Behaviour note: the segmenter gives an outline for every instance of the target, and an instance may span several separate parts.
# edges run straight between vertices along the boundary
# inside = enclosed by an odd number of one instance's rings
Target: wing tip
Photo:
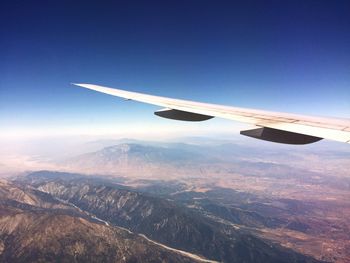
[[[84,83],[72,83],[74,82],[70,83],[72,85],[81,87],[91,89],[92,84]]]
[[[74,83],[72,82],[69,84],[77,86],[82,86],[87,84],[79,83]]]

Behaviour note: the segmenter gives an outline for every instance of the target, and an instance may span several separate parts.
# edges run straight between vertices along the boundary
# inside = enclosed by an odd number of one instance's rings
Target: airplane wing
[[[154,113],[158,116],[171,119],[189,121],[202,121],[217,117],[253,124],[258,127],[253,129],[242,131],[240,133],[247,136],[255,138],[274,142],[290,144],[306,144],[315,142],[324,139],[328,139],[343,142],[350,143],[350,119],[341,119],[317,117],[308,116],[243,108],[234,107],[190,101],[157,96],[134,92],[100,86],[91,84],[73,84],[75,85],[122,98],[160,106],[164,108]]]

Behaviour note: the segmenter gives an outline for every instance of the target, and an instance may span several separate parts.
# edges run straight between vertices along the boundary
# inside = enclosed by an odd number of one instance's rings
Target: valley
[[[261,237],[255,233],[256,227],[275,224],[274,220],[242,209],[238,221],[223,219],[224,215],[212,213],[209,208],[200,208],[197,203],[194,207],[190,205],[190,200],[179,197],[165,198],[132,188],[115,183],[109,179],[78,177],[63,173],[44,172],[33,173],[16,182],[25,185],[30,185],[39,190],[70,203],[110,224],[125,228],[133,232],[144,235],[158,243],[197,255],[201,255],[210,260],[226,262],[241,262],[248,259],[252,262],[310,262],[317,262],[310,257],[303,256]]]

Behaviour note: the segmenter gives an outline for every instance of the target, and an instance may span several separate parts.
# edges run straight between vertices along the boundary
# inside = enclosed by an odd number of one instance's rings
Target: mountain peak
[[[136,151],[140,151],[140,150],[152,148],[153,147],[148,146],[144,146],[139,144],[133,143],[121,143],[123,144],[119,144],[103,148],[102,151],[106,153],[128,153]]]

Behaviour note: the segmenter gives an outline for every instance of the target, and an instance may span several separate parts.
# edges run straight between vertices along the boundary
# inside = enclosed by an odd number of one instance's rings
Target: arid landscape
[[[27,205],[38,207],[49,216],[53,210],[61,216],[81,217],[97,227],[124,229],[139,236],[131,242],[141,242],[145,247],[142,253],[148,253],[148,246],[159,244],[152,257],[164,257],[160,253],[169,253],[172,262],[188,260],[210,260],[222,262],[307,262],[329,262],[344,263],[350,261],[350,176],[348,172],[350,151],[345,148],[339,152],[316,149],[320,155],[313,155],[313,149],[304,149],[279,155],[280,147],[265,148],[265,153],[251,145],[244,146],[231,142],[194,138],[182,143],[127,140],[103,141],[94,142],[94,150],[72,156],[51,160],[50,167],[56,167],[56,171],[23,172],[9,177],[3,182],[2,189],[11,187],[3,198],[3,221],[5,225],[3,235],[8,229],[7,217],[25,213],[23,205],[16,204],[14,209],[12,198],[25,204],[26,209],[33,212]],[[27,192],[34,194],[51,201],[40,202]],[[71,253],[57,248],[55,253]],[[119,253],[140,254],[133,250]],[[90,255],[98,260],[102,254]],[[3,244],[4,257],[9,255]],[[83,244],[84,249],[93,244]],[[326,165],[326,169],[321,169],[320,165]],[[240,253],[243,245],[245,253]],[[7,207],[10,201],[11,208]]]

